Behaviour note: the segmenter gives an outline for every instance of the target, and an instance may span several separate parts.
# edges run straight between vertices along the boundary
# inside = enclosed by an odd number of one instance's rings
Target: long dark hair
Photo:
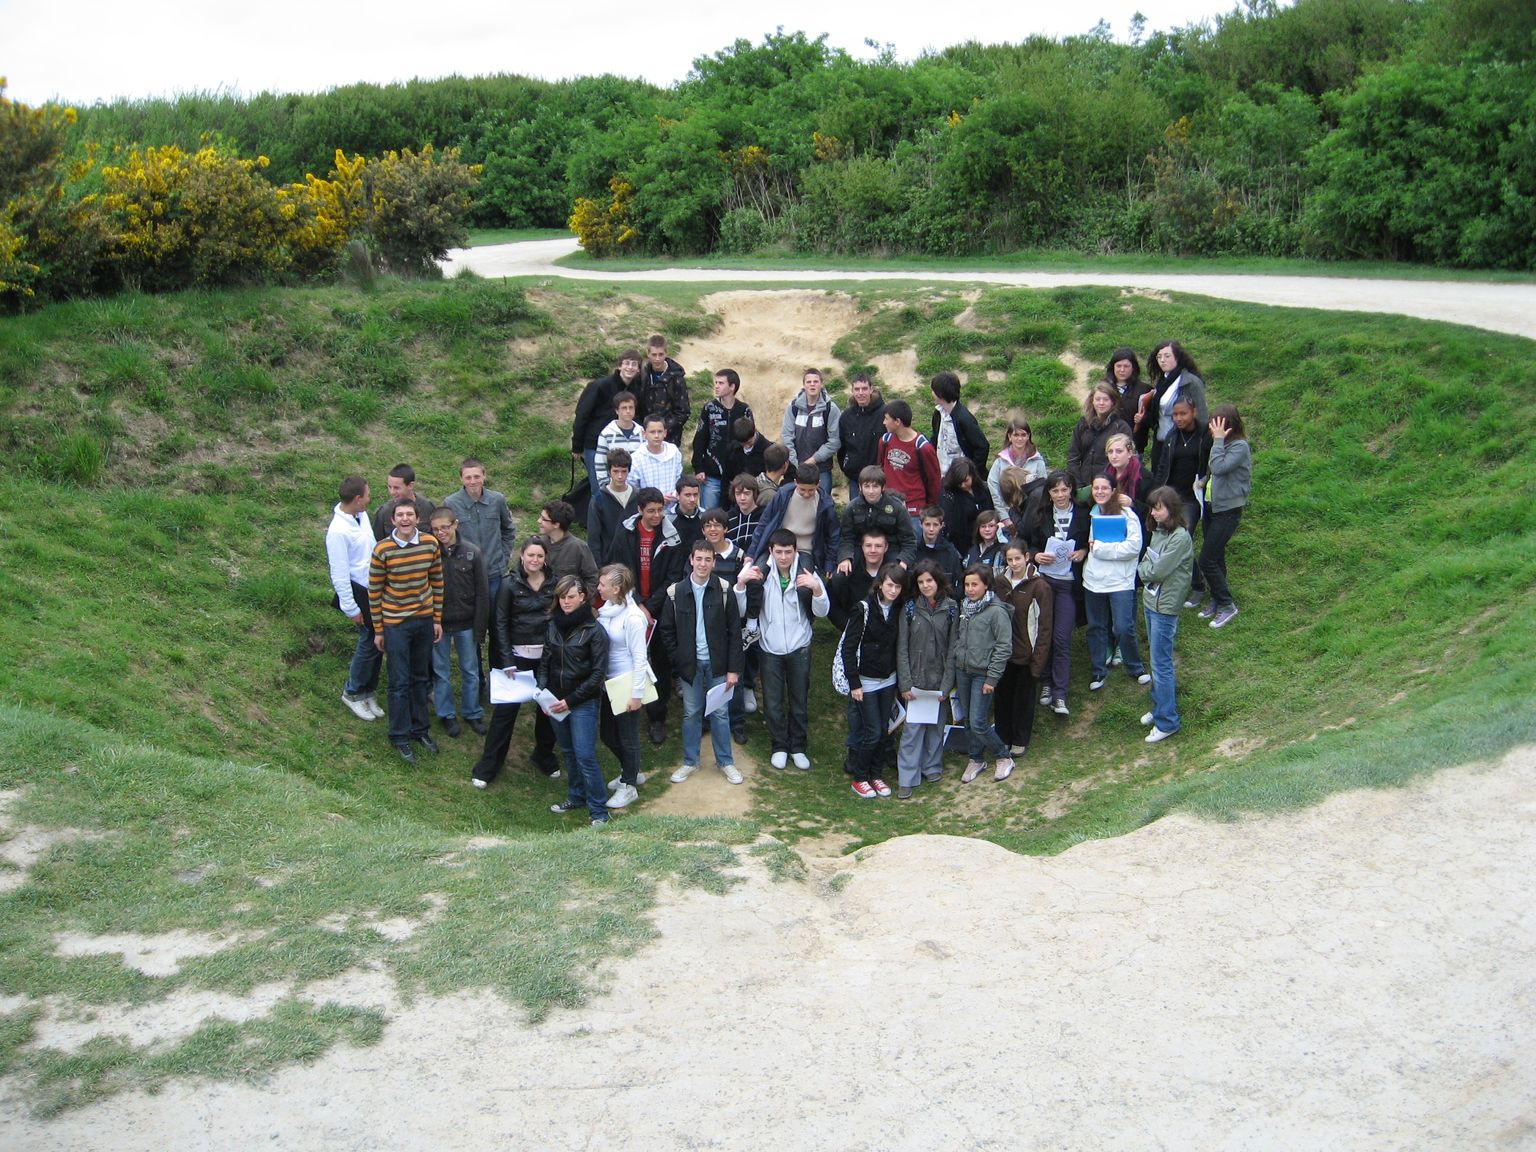
[[[925,573],[933,577],[937,585],[935,600],[940,600],[952,596],[953,590],[941,565],[933,559],[921,559],[913,566],[910,576],[910,594],[914,599],[919,596],[917,577]]]
[[[1165,347],[1173,351],[1179,371],[1187,371],[1193,375],[1200,376],[1200,370],[1183,346],[1177,340],[1165,340],[1155,346],[1149,358],[1149,364],[1156,367],[1158,353]],[[1161,368],[1157,366],[1157,371],[1161,376]]]

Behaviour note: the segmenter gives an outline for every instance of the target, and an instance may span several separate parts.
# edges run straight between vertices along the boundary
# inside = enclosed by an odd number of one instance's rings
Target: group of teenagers
[[[1250,492],[1251,456],[1241,416],[1229,403],[1208,411],[1204,383],[1188,353],[1174,340],[1157,345],[1147,379],[1131,349],[1117,348],[1089,392],[1062,469],[1050,470],[1023,417],[1009,419],[996,459],[952,372],[933,377],[931,437],[916,431],[907,401],[883,402],[866,377],[855,376],[844,410],[827,395],[819,370],[809,369],[783,415],[780,443],[761,436],[732,369],[717,371],[683,468],[680,444],[689,413],[685,375],[655,336],[645,358],[627,351],[613,372],[587,385],[576,410],[571,449],[589,473],[585,542],[570,532],[581,510],[565,499],[545,504],[538,531],[514,551],[509,517],[448,524],[447,577],[425,576],[423,600],[445,622],[433,644],[430,675],[402,677],[401,710],[408,683],[424,714],[396,726],[396,672],[390,672],[391,739],[408,760],[424,733],[427,679],[447,731],[457,736],[448,666],[458,654],[463,719],[486,738],[472,780],[485,788],[503,769],[519,713],[533,711],[533,766],[552,777],[565,765],[568,793],[551,811],[584,813],[594,824],[639,799],[643,713],[653,745],[666,741],[669,697],[682,695],[682,762],[670,778],[680,784],[699,769],[703,726],[709,724],[715,766],[731,784],[741,783],[731,744],[744,744],[760,686],[773,768],[809,770],[810,653],[815,621],[826,617],[838,632],[832,682],[847,697],[845,767],[860,798],[899,796],[941,776],[946,746],[958,735],[969,757],[961,781],[1006,780],[1028,748],[1038,705],[1067,716],[1073,628],[1086,621],[1091,691],[1101,690],[1117,665],[1150,690],[1147,742],[1160,742],[1180,730],[1172,654],[1181,612],[1191,609],[1217,629],[1236,617],[1224,556]],[[477,649],[487,635],[492,667],[534,675],[543,704],[495,702],[485,723]],[[375,519],[394,526],[372,546],[368,595],[387,635],[389,610],[378,568],[418,537],[402,529],[394,475],[390,502]],[[920,724],[905,713],[915,700],[939,695],[951,715]],[[376,702],[355,657],[343,700]],[[455,581],[451,568],[466,548],[478,554],[482,574]],[[831,497],[833,465],[849,477],[850,499],[840,510]],[[1138,589],[1150,652],[1144,664],[1136,638]],[[597,745],[613,754],[619,773],[605,782]],[[403,518],[440,527],[415,506]]]

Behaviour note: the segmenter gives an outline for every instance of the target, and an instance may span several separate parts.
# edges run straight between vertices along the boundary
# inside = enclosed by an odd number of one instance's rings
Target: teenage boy
[[[791,758],[798,769],[808,770],[812,767],[808,754],[808,707],[812,626],[815,618],[827,616],[831,605],[824,582],[814,570],[809,557],[797,552],[794,534],[781,528],[768,539],[770,562],[743,573],[743,582],[761,582],[759,664],[763,678],[764,710],[772,742],[771,766],[782,771]]]
[[[911,427],[912,413],[910,405],[905,400],[893,400],[885,405],[883,423],[886,430],[880,439],[876,462],[885,475],[888,491],[902,499],[909,511],[940,505],[942,494],[941,474],[936,452],[929,440]]]
[[[675,500],[677,485],[684,469],[680,449],[666,439],[667,428],[663,416],[654,413],[646,417],[644,424],[644,444],[641,449],[632,453],[631,476],[638,488],[654,487],[661,492],[666,502],[670,504]]]
[[[923,508],[920,514],[920,535],[916,550],[916,560],[931,559],[940,565],[949,581],[953,593],[957,599],[962,595],[961,584],[964,568],[963,559],[944,531],[944,515],[941,507],[935,505]]]
[[[373,520],[373,531],[375,543],[389,533],[393,526],[393,512],[396,505],[403,500],[408,500],[415,504],[417,511],[418,525],[428,525],[435,507],[431,500],[417,494],[415,488],[415,472],[411,466],[402,463],[391,469],[386,480],[390,499],[375,512]]]
[[[741,606],[743,622],[743,645],[746,649],[741,680],[729,704],[729,716],[732,739],[743,746],[747,743],[745,716],[757,710],[753,688],[755,681],[758,607],[744,601]],[[727,533],[728,517],[722,509],[708,509],[701,514],[702,536],[715,551],[715,575],[733,586],[737,584],[742,571],[749,566],[745,551],[730,540]]]
[[[803,463],[797,466],[794,484],[780,490],[763,510],[761,519],[749,551],[755,563],[761,566],[767,555],[772,534],[781,528],[789,531],[795,537],[797,550],[807,552],[817,573],[828,572],[836,560],[840,539],[840,533],[835,505],[819,483],[823,474],[815,464]]]
[[[443,571],[442,635],[432,648],[434,710],[448,735],[457,739],[462,733],[458,714],[478,736],[487,732],[481,700],[479,648],[488,627],[490,606],[488,580],[482,553],[470,543],[458,539],[457,518],[450,507],[435,509],[430,520],[432,534],[441,547]],[[461,680],[460,705],[456,714],[451,681],[452,664],[457,661]]]
[[[445,498],[441,503],[453,510],[458,520],[458,536],[478,548],[484,557],[493,604],[511,557],[515,555],[516,528],[503,494],[485,487],[486,471],[480,460],[471,457],[464,460],[460,467],[461,489]]]
[[[702,537],[701,504],[701,485],[693,475],[684,474],[678,481],[676,505],[668,516],[678,533],[684,555],[689,555],[694,542]]]
[[[867,530],[859,540],[860,563],[851,565],[845,574],[840,564],[838,573],[832,576],[829,582],[829,595],[832,605],[829,616],[830,622],[840,631],[845,627],[854,607],[878,583],[878,573],[886,564],[889,551],[889,541],[885,533],[876,527]]]
[[[594,460],[594,469],[597,479],[593,490],[608,483],[607,462],[610,453],[616,449],[622,449],[632,455],[643,448],[645,443],[642,427],[635,418],[637,400],[632,392],[622,391],[615,395],[613,405],[614,417],[598,434]]]
[[[760,509],[764,508],[782,488],[793,483],[793,472],[789,463],[790,452],[783,444],[773,443],[766,448],[763,455],[763,470],[756,477],[758,487],[756,502]]]
[[[749,549],[761,516],[761,512],[757,500],[759,489],[757,480],[748,473],[737,474],[731,483],[732,510],[727,517],[727,536],[733,544],[744,550]]]
[[[818,469],[819,487],[829,498],[831,493],[831,467],[840,447],[840,409],[825,393],[822,376],[819,370],[810,367],[803,374],[802,389],[786,408],[782,423],[781,440],[790,452],[790,462],[795,465],[812,464]]]
[[[435,538],[419,531],[414,504],[405,501],[395,508],[393,531],[373,547],[369,572],[369,598],[375,648],[388,656],[389,740],[404,761],[416,764],[412,740],[434,754],[439,750],[429,733],[428,692],[431,676],[432,647],[442,636],[443,567],[440,548]]]
[[[848,482],[851,500],[857,490],[864,470],[875,464],[880,437],[883,433],[884,402],[879,392],[875,390],[867,374],[860,371],[850,379],[850,404],[842,413],[839,425],[841,447],[836,460]]]
[[[667,355],[667,342],[664,336],[658,334],[649,337],[646,363],[642,366],[637,394],[642,418],[647,419],[652,415],[661,415],[665,426],[665,440],[680,448],[683,430],[690,412],[690,403],[684,369]]]
[[[713,380],[713,397],[705,404],[692,444],[692,467],[701,485],[702,507],[711,509],[721,506],[724,483],[735,471],[728,471],[726,463],[736,442],[733,425],[740,419],[753,420],[750,406],[739,400],[740,376],[734,369],[726,368],[715,372]]]
[[[732,424],[732,440],[725,452],[723,460],[724,468],[723,475],[728,478],[744,473],[755,476],[765,469],[764,457],[773,442],[759,433],[753,418],[741,417]]]
[[[363,476],[351,475],[342,480],[325,541],[330,580],[335,594],[335,605],[357,630],[356,642],[342,696],[343,703],[361,720],[371,721],[386,714],[376,701],[381,662],[379,651],[375,646],[368,594],[369,569],[375,538],[368,519],[369,486]]]
[[[614,372],[589,382],[579,398],[573,423],[571,450],[573,458],[583,461],[591,488],[595,492],[600,486],[595,469],[595,458],[598,436],[611,417],[614,398],[621,391],[633,392],[638,387],[642,359],[638,351],[624,351]]]
[[[589,505],[587,524],[587,542],[594,559],[601,559],[606,562],[614,535],[631,511],[631,503],[636,491],[628,482],[631,465],[631,453],[622,449],[614,449],[607,459],[608,481],[602,488],[595,490]]]
[[[595,602],[598,585],[598,568],[588,544],[569,532],[576,511],[567,501],[553,500],[544,505],[538,518],[539,534],[545,543],[547,571],[550,579],[556,580],[565,575],[575,576],[581,581],[590,601]]]
[[[661,492],[654,488],[641,488],[633,499],[637,511],[622,524],[615,536],[606,562],[627,564],[634,578],[636,601],[647,614],[648,621],[654,621],[659,615],[668,587],[680,578],[684,570],[684,559],[676,531],[664,515],[665,504]],[[667,705],[671,690],[671,662],[667,650],[656,633],[649,644],[648,656],[658,689],[658,699],[646,706],[652,745],[665,742]]]
[[[882,532],[892,543],[892,560],[909,569],[915,560],[916,536],[909,511],[900,498],[885,491],[885,475],[878,466],[870,464],[856,475],[857,493],[843,511],[837,572],[845,574],[852,571],[857,543],[865,532],[875,530]]]
[[[930,390],[936,405],[932,421],[932,440],[936,447],[941,475],[946,475],[950,464],[962,456],[972,460],[981,476],[986,476],[990,445],[974,416],[960,401],[961,384],[957,375],[951,372],[940,372],[930,381]]]
[[[734,687],[739,681],[744,662],[740,638],[740,612],[744,591],[715,576],[716,552],[708,541],[701,539],[695,542],[690,553],[690,575],[668,588],[656,630],[664,646],[674,653],[674,670],[681,684],[684,704],[682,731],[683,763],[671,777],[672,783],[682,783],[697,770],[707,693],[722,685]],[[743,778],[734,765],[727,707],[720,707],[708,715],[715,763],[730,784],[741,784]]]

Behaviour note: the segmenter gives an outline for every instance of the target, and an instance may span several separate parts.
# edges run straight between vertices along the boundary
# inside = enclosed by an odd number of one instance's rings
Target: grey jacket
[[[1209,463],[1211,481],[1208,507],[1214,514],[1245,506],[1251,491],[1252,458],[1249,443],[1246,439],[1235,440],[1226,438],[1212,442]]]
[[[993,598],[967,619],[963,602],[955,626],[956,631],[953,653],[953,667],[956,674],[985,675],[986,683],[995,687],[1003,673],[1013,649],[1011,609],[988,593]]]
[[[1159,614],[1177,616],[1190,593],[1195,559],[1193,541],[1181,522],[1170,532],[1161,528],[1155,529],[1139,564],[1138,573],[1143,584],[1144,607]]]
[[[898,690],[903,693],[919,688],[949,693],[954,683],[953,655],[958,609],[952,597],[944,596],[932,607],[920,596],[906,602],[902,607],[899,622],[897,661]]]

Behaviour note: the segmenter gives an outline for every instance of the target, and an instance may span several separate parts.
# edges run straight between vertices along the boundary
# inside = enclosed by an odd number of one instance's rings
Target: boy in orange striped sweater
[[[403,502],[394,508],[394,529],[375,545],[370,561],[369,598],[376,648],[387,656],[389,739],[406,763],[416,763],[412,740],[434,754],[439,750],[429,734],[428,694],[432,647],[442,635],[443,567],[441,549],[435,537],[419,531],[415,504]]]

